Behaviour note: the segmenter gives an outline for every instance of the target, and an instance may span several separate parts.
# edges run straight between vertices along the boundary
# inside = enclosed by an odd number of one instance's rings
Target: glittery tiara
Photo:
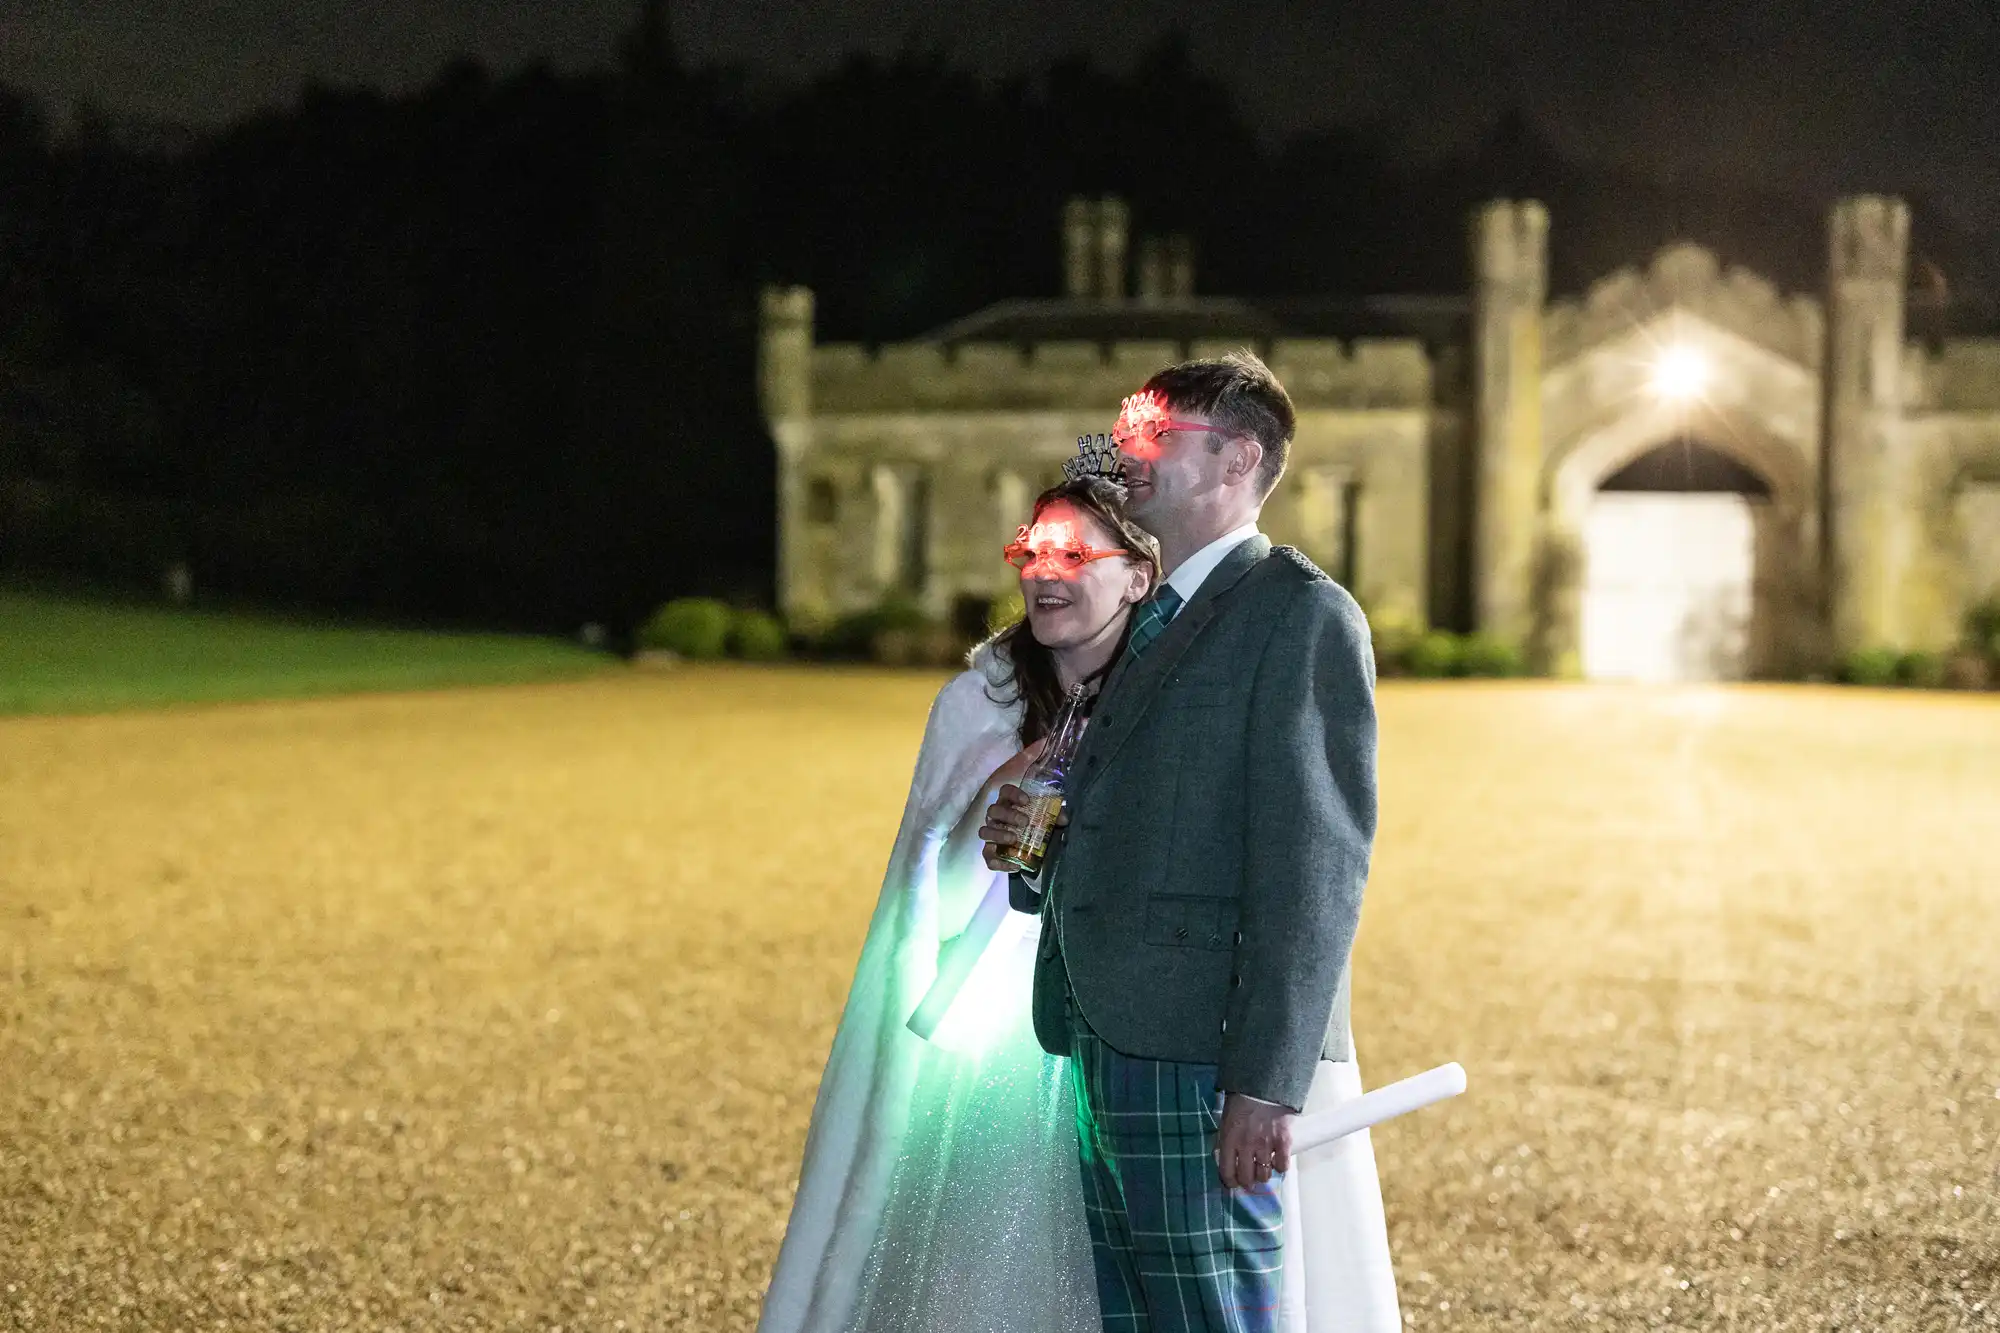
[[[1081,435],[1077,442],[1078,456],[1064,461],[1063,468],[1065,479],[1072,482],[1095,478],[1121,484],[1125,481],[1123,463],[1119,448],[1110,434]]]

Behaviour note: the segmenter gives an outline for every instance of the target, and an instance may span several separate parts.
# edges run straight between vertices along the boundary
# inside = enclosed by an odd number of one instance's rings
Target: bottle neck
[[[1091,695],[1076,687],[1072,687],[1064,705],[1053,719],[1044,751],[1033,769],[1040,776],[1059,774],[1076,748],[1081,736]]]

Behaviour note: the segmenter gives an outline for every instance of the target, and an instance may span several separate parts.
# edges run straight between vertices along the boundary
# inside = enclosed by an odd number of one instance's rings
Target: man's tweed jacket
[[[1374,666],[1366,620],[1352,597],[1300,554],[1257,535],[1230,552],[1147,652],[1115,668],[1069,773],[1068,827],[1052,849],[1037,892],[1016,875],[1012,905],[1045,917],[1034,987],[1034,1028],[1047,1051],[1069,1053],[1066,990],[1093,1031],[1128,1056],[1217,1065],[1219,1088],[1301,1108],[1320,1059],[1348,1059],[1348,971],[1377,820]]]

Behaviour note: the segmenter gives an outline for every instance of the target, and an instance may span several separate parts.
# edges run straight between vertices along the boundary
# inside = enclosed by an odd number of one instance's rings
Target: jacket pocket
[[[1147,903],[1144,939],[1146,943],[1166,947],[1217,950],[1232,949],[1239,908],[1233,898],[1204,895],[1161,895],[1150,896]]]

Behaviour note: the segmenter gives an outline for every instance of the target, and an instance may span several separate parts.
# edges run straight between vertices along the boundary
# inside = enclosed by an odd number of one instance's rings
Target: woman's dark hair
[[[1004,706],[1019,702],[1025,705],[1019,735],[1024,746],[1046,736],[1066,696],[1051,651],[1034,639],[1026,616],[990,637],[985,644],[1000,653],[1011,666],[1013,694],[1009,698],[988,695]],[[1105,479],[1092,477],[1062,483],[1043,492],[1034,502],[1031,523],[1052,505],[1063,501],[1102,524],[1135,559],[1147,565],[1155,585],[1162,575],[1157,539],[1139,527],[1125,512],[1125,488]],[[1129,616],[1116,651],[1092,680],[1103,677],[1122,654],[1130,628]]]

